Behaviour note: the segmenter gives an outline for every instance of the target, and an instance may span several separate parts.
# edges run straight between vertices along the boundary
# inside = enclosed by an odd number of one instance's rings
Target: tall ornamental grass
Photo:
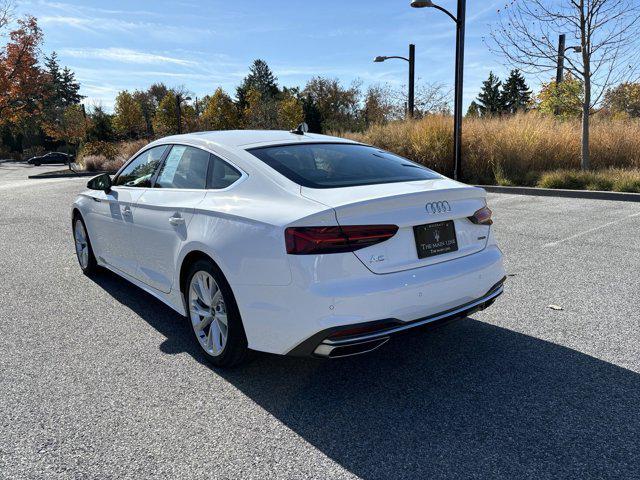
[[[463,126],[463,176],[467,182],[531,185],[536,185],[543,173],[558,170],[577,170],[580,166],[580,142],[581,126],[578,120],[563,121],[533,113],[504,117],[465,119]],[[394,122],[384,125],[376,125],[361,133],[348,134],[347,137],[392,151],[447,175],[452,175],[453,123],[451,116],[431,115],[419,120]],[[613,120],[595,117],[591,129],[591,161],[593,170],[616,169],[640,169],[640,122],[636,120]]]

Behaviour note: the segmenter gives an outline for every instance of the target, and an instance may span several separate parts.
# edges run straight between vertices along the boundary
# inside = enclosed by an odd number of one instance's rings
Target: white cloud
[[[184,66],[191,66],[196,65],[196,62],[180,58],[123,48],[112,48],[70,48],[59,50],[61,55],[75,58],[94,59],[105,60],[125,63],[142,64],[170,64]]]
[[[40,23],[44,25],[55,26],[61,26],[74,27],[85,31],[100,30],[130,30],[135,28],[140,24],[118,20],[103,18],[96,18],[58,15],[53,15],[51,16],[44,16],[39,19]]]

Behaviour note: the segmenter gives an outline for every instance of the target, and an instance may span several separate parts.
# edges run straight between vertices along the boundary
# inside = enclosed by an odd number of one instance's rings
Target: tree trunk
[[[590,167],[590,117],[591,95],[591,82],[589,65],[587,64],[585,68],[584,96],[582,118],[582,134],[581,157],[581,170],[588,170]]]
[[[589,144],[590,130],[589,126],[590,122],[590,101],[587,100],[588,95],[586,93],[586,88],[585,91],[585,101],[583,105],[582,122],[582,135],[581,158],[581,170],[588,170],[590,167],[590,149]]]
[[[579,6],[580,10],[580,26],[581,42],[583,63],[584,85],[584,93],[582,119],[582,134],[581,157],[581,170],[587,170],[590,168],[590,146],[589,141],[590,127],[591,87],[590,56],[591,54],[590,41],[591,39],[585,12],[585,4],[584,0],[580,0]]]

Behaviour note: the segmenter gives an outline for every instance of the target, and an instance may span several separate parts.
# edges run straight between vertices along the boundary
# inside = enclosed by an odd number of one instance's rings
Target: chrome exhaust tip
[[[320,357],[334,359],[362,354],[370,352],[378,348],[387,342],[390,337],[386,337],[378,338],[377,339],[345,344],[333,345],[322,343],[314,350],[314,355]]]

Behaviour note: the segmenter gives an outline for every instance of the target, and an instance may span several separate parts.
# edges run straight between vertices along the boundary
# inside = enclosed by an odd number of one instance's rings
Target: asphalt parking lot
[[[24,180],[30,167],[0,164],[0,445],[0,479],[113,478],[361,478],[365,479],[470,478],[637,478],[640,461],[640,203],[490,194],[489,204],[495,213],[495,232],[505,253],[509,277],[505,293],[491,309],[435,331],[403,336],[372,354],[338,361],[288,358],[258,354],[250,364],[230,371],[216,371],[204,363],[185,321],[159,302],[109,272],[92,280],[80,274],[70,233],[69,205],[88,179]]]

